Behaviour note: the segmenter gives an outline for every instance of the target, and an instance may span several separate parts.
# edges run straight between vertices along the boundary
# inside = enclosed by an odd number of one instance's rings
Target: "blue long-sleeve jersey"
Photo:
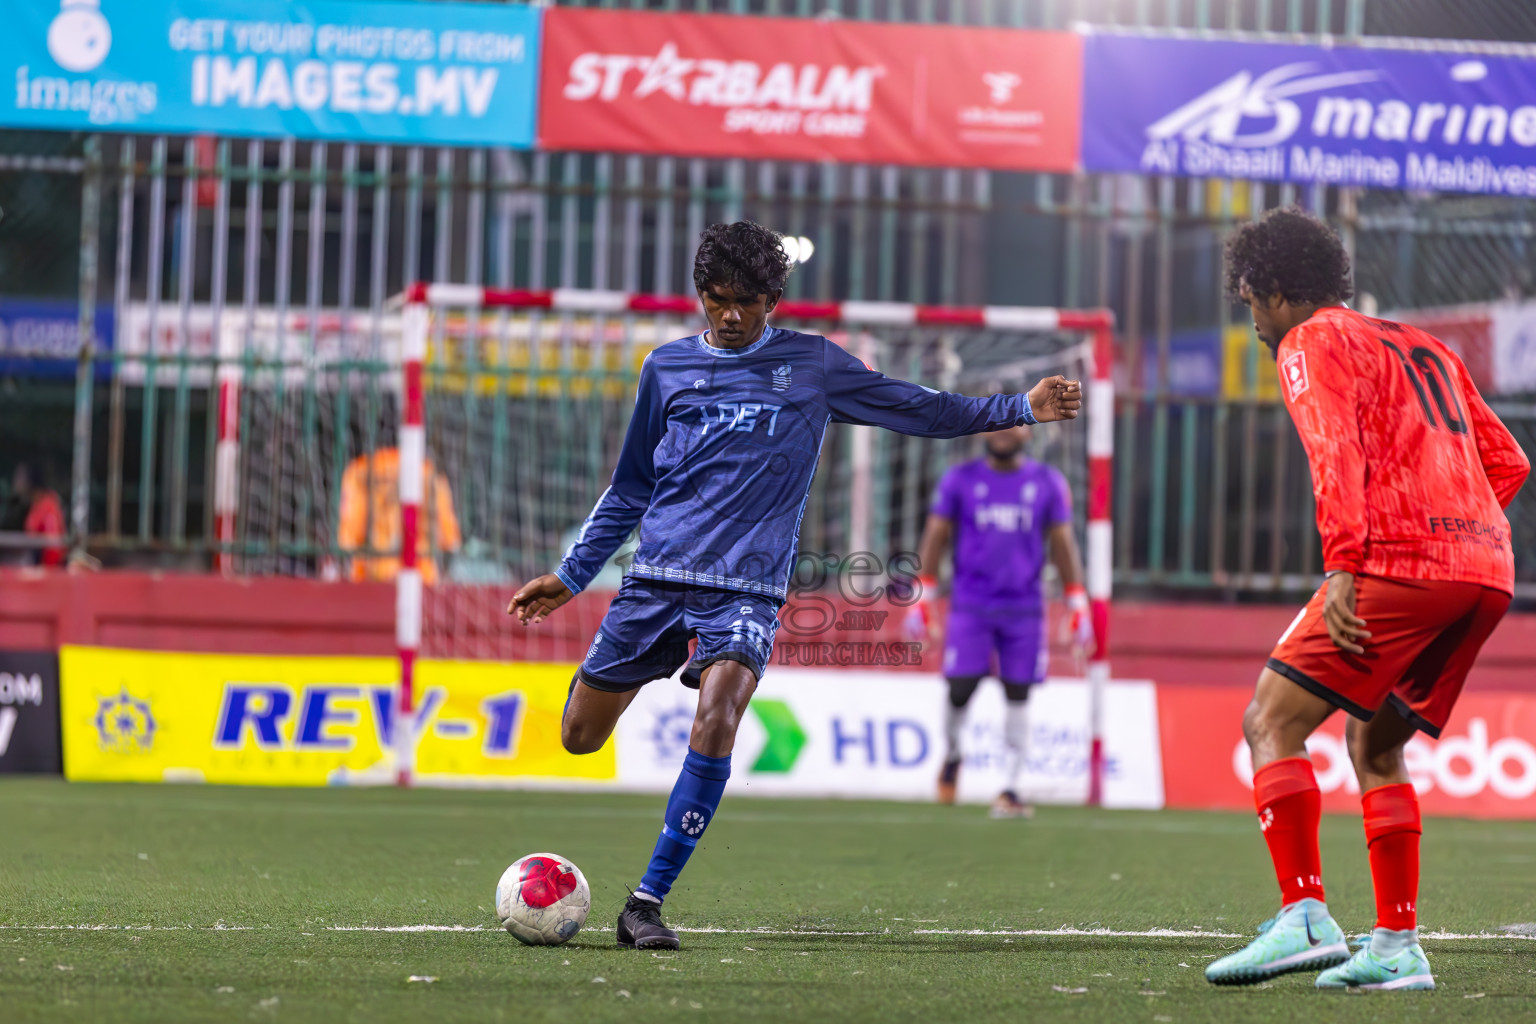
[[[701,333],[653,349],[641,367],[635,405],[612,480],[555,573],[574,594],[585,588],[638,523],[641,539],[630,571],[633,576],[784,597],[797,550],[800,525],[828,422],[874,425],[925,437],[953,437],[1035,422],[1026,394],[975,398],[933,390],[879,374],[824,337],[769,327],[757,342],[737,351],[713,347]]]

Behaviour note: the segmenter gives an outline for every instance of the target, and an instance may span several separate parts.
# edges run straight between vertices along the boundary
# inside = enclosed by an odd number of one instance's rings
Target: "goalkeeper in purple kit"
[[[1030,427],[1016,426],[986,434],[986,457],[951,467],[938,486],[920,546],[922,600],[909,612],[908,635],[927,636],[933,628],[930,600],[937,588],[937,569],[947,549],[954,547],[954,573],[942,668],[948,687],[946,714],[946,753],[938,784],[938,800],[954,803],[963,756],[961,738],[968,704],[984,676],[995,675],[1003,685],[1007,702],[1003,729],[1007,782],[991,808],[993,818],[1030,817],[1033,809],[1020,799],[1018,789],[1026,760],[1027,703],[1030,687],[1044,680],[1048,662],[1046,603],[1042,575],[1047,559],[1056,567],[1069,611],[1067,626],[1072,642],[1081,649],[1092,642],[1092,626],[1080,559],[1072,527],[1071,503],[1066,481],[1055,468],[1023,457]]]
[[[618,917],[617,938],[621,947],[677,949],[679,937],[660,920],[663,901],[714,817],[728,779],[736,731],[767,665],[798,546],[800,524],[826,427],[831,422],[881,426],[922,437],[953,437],[1031,423],[1075,418],[1081,405],[1081,385],[1058,376],[1041,381],[1029,394],[965,397],[886,378],[825,338],[768,325],[790,269],[779,235],[754,223],[715,224],[702,233],[693,278],[709,328],[660,346],[648,355],[640,372],[634,409],[611,481],[556,570],[522,586],[507,609],[525,624],[538,623],[586,586],[638,525],[641,537],[631,565],[573,681],[562,721],[562,745],[576,755],[599,751],[642,685],[675,674],[700,693],[689,747],[648,868]]]

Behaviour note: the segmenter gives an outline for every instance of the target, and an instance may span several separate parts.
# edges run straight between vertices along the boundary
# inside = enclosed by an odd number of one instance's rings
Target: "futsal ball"
[[[590,891],[587,881],[574,863],[554,853],[534,853],[517,860],[503,874],[496,888],[496,910],[498,919],[504,928],[522,943],[530,945],[559,945],[575,936],[586,920],[590,907]]]

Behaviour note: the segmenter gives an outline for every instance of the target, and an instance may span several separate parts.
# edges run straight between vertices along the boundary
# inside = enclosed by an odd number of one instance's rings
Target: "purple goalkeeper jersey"
[[[1052,466],[1025,459],[1017,470],[1002,473],[991,468],[984,458],[954,466],[946,472],[937,489],[930,511],[949,519],[954,525],[954,579],[951,604],[955,609],[1037,611],[1044,608],[1042,572],[1048,553],[1046,538],[1051,526],[1071,520],[1071,501],[1064,476]]]

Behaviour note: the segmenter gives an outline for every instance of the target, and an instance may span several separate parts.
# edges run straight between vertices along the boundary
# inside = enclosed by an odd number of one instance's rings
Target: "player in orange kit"
[[[1352,295],[1348,254],[1331,228],[1298,210],[1286,208],[1238,229],[1227,243],[1227,288],[1250,307],[1258,336],[1277,356],[1283,396],[1309,456],[1327,579],[1282,637],[1262,673],[1242,725],[1253,757],[1255,802],[1282,892],[1282,909],[1247,947],[1212,963],[1205,974],[1215,984],[1246,984],[1296,970],[1326,968],[1316,981],[1319,988],[1434,988],[1433,978],[1417,937],[1420,813],[1404,762],[1404,746],[1417,730],[1439,736],[1478,652],[1508,608],[1513,590],[1513,560],[1505,508],[1528,476],[1530,463],[1505,427],[1482,400],[1460,360],[1443,343],[1414,327],[1360,315],[1341,304]],[[1318,844],[1321,795],[1303,743],[1338,708],[1348,713],[1347,742],[1360,786],[1377,908],[1376,930],[1353,957],[1325,905]]]

